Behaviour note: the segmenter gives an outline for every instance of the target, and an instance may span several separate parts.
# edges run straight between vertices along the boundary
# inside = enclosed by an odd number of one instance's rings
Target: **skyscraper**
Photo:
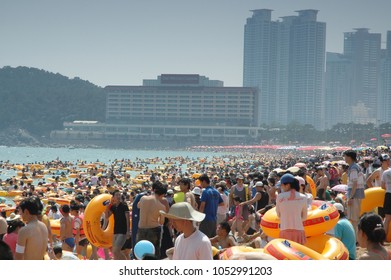
[[[353,122],[370,123],[376,123],[379,116],[378,108],[379,92],[380,63],[381,45],[381,33],[369,33],[369,28],[358,28],[353,32],[344,32],[344,56],[351,61],[352,82],[351,93],[351,104],[352,108],[362,108],[362,110],[353,110]]]
[[[386,49],[382,50],[381,63],[381,77],[379,101],[379,115],[378,124],[389,122],[391,122],[391,112],[390,108],[391,100],[391,31],[387,31],[387,38]]]
[[[253,10],[253,16],[247,19],[244,34],[244,52],[243,85],[250,87],[259,87],[260,97],[259,111],[261,123],[265,123],[269,124],[276,120],[275,111],[276,103],[275,99],[276,95],[277,61],[277,31],[278,23],[271,20],[271,14],[272,10],[263,9]]]
[[[259,102],[260,114],[260,123],[269,124],[277,123],[286,124],[293,121],[305,124],[310,124],[322,129],[324,123],[323,96],[324,67],[325,53],[325,38],[326,24],[317,21],[317,10],[305,10],[297,11],[299,15],[283,17],[281,21],[271,21],[271,9],[252,10],[253,16],[247,19],[244,36],[244,62],[243,85],[247,87],[258,87],[260,96]]]
[[[338,123],[348,123],[352,122],[352,111],[346,108],[350,103],[352,90],[351,89],[352,78],[351,65],[351,61],[346,58],[343,54],[335,53],[330,53],[328,52],[326,56],[326,66],[325,89],[325,128],[327,129]]]

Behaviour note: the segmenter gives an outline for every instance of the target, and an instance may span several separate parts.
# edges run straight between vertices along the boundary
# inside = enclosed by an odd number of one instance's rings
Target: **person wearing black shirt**
[[[121,195],[119,190],[114,190],[112,197],[111,203],[109,204],[105,213],[106,219],[108,219],[112,213],[114,216],[114,232],[112,246],[112,251],[114,259],[125,260],[126,257],[121,250],[126,241],[126,240],[130,238],[130,232],[129,209],[126,203],[121,202]]]

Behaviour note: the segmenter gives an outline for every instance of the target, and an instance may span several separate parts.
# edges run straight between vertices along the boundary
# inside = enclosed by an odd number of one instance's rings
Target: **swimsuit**
[[[75,241],[73,237],[69,237],[71,238],[67,238],[62,241],[70,247],[70,248],[74,248],[75,244]]]

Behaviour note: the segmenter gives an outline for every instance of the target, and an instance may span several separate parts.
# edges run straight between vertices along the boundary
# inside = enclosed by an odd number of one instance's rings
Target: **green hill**
[[[0,130],[6,129],[10,127],[22,128],[36,136],[47,135],[51,130],[58,129],[62,129],[64,121],[83,120],[93,120],[104,121],[105,117],[105,105],[106,101],[105,94],[103,89],[87,81],[82,80],[78,78],[70,79],[62,75],[52,73],[34,68],[22,67],[5,67],[0,69]]]

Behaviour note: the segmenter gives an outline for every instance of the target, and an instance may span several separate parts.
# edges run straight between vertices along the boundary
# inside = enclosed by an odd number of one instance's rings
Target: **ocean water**
[[[127,159],[134,160],[138,158],[144,159],[149,158],[154,158],[158,157],[163,159],[167,157],[178,157],[176,156],[188,157],[192,159],[218,156],[233,153],[186,151],[180,150],[176,151],[162,150],[164,151],[154,150],[137,150],[115,149],[94,149],[88,148],[84,149],[78,148],[73,149],[65,148],[52,148],[30,147],[10,147],[0,146],[0,161],[10,161],[11,163],[18,164],[31,163],[56,160],[76,162],[77,160],[81,160],[89,162],[94,162],[98,161],[106,163],[109,163],[116,159]]]
[[[116,159],[127,159],[134,160],[137,158],[143,159],[160,157],[159,158],[164,159],[167,157],[179,157],[177,156],[188,157],[191,159],[204,158],[210,158],[214,156],[228,155],[233,153],[202,152],[190,151],[172,151],[166,150],[162,151],[154,150],[136,150],[114,149],[85,149],[77,148],[73,149],[65,148],[51,148],[29,147],[12,147],[0,146],[0,162],[8,161],[13,164],[40,163],[48,161],[56,160],[76,162],[80,160],[86,161],[87,163],[99,161],[108,164]],[[16,171],[13,169],[0,169],[0,179],[4,180],[11,177],[16,176]],[[11,198],[4,197],[0,197],[0,203],[14,204]],[[131,176],[135,176],[137,172],[130,171]],[[33,181],[36,184],[43,179],[38,179]],[[186,169],[186,164],[179,166],[183,169]],[[149,167],[153,168],[157,165],[150,164]],[[45,178],[51,177],[51,175],[46,175]]]

